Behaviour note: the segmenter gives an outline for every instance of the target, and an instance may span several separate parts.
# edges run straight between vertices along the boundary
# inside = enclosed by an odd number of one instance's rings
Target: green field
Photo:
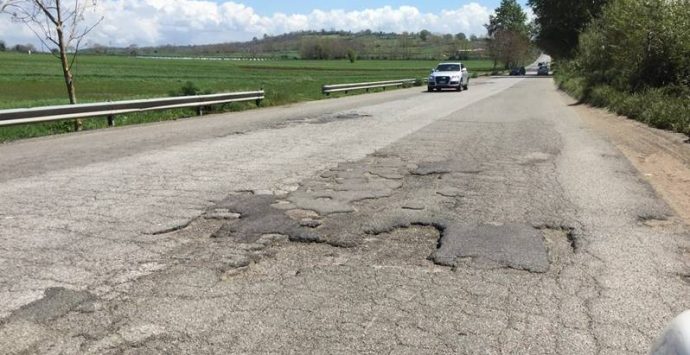
[[[178,90],[189,81],[205,92],[226,92],[261,89],[266,90],[266,99],[262,105],[276,105],[323,98],[320,91],[321,85],[328,84],[408,78],[424,78],[438,62],[432,61],[359,61],[352,63],[345,61],[316,61],[296,60],[254,61],[223,61],[148,59],[120,56],[79,56],[74,69],[77,95],[79,103],[169,96],[171,92]],[[0,109],[28,107],[68,103],[60,66],[56,58],[46,54],[31,55],[5,52],[0,55]],[[0,128],[0,141],[64,132],[71,129],[70,122]],[[189,110],[174,111],[118,116],[117,125],[172,119],[191,115]],[[493,63],[489,61],[465,61],[471,72],[479,73],[490,71]],[[104,125],[103,120],[86,120],[85,129],[99,128]],[[223,108],[229,110],[243,109],[249,105],[237,105]]]

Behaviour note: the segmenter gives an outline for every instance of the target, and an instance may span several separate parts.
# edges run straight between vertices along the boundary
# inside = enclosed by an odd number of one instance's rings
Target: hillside
[[[348,52],[361,59],[420,59],[424,60],[455,59],[485,59],[485,40],[474,36],[469,39],[463,34],[433,34],[427,31],[397,34],[393,33],[373,32],[369,30],[355,33],[343,31],[311,31],[290,33],[276,36],[266,35],[262,38],[255,38],[251,41],[202,45],[143,47],[132,45],[126,48],[112,48],[96,45],[84,52],[95,54],[110,54],[152,56],[201,56],[243,58],[309,59],[343,59],[348,57]]]

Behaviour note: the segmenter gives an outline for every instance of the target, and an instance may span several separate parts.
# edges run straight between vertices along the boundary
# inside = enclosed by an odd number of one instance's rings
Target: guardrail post
[[[198,116],[202,116],[203,114],[203,108],[202,106],[198,106],[197,109],[197,114]]]
[[[108,115],[107,118],[107,123],[108,127],[114,127],[115,125],[115,115]]]

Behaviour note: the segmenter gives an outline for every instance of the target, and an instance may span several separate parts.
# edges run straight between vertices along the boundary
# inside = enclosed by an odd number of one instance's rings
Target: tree
[[[467,39],[467,35],[466,37],[465,33],[460,32],[455,35],[455,38],[460,41],[466,41]]]
[[[0,52],[2,52],[6,51],[6,45],[4,41],[0,40]]]
[[[18,44],[13,47],[13,49],[15,52],[24,53],[29,53],[35,51],[35,49],[34,45],[29,43],[30,44]]]
[[[485,25],[489,38],[489,49],[494,61],[494,67],[496,67],[498,61],[503,62],[507,68],[518,66],[524,59],[528,53],[529,49],[529,27],[527,23],[527,16],[516,0],[502,0],[500,6],[495,10],[495,14],[490,16],[489,23]]]
[[[9,13],[15,22],[24,23],[38,38],[47,48],[57,47],[58,53],[56,57],[61,61],[64,79],[70,103],[74,105],[77,101],[72,68],[76,60],[81,42],[92,29],[96,27],[102,18],[90,24],[86,24],[85,13],[96,4],[96,0],[78,0],[65,4],[60,0],[6,0],[0,8],[0,13]],[[81,130],[81,120],[75,120],[75,130]],[[72,48],[71,54],[67,52]]]
[[[526,14],[516,0],[502,0],[500,6],[495,10],[495,14],[490,16],[489,23],[485,25],[488,32],[489,38],[499,31],[509,31],[527,35],[528,31],[527,18]]]
[[[427,30],[422,30],[419,34],[421,40],[425,42],[426,42],[428,38],[431,34],[431,32]]]
[[[580,34],[592,20],[600,15],[603,7],[609,0],[529,0],[528,3],[532,8],[536,17],[535,21],[536,29],[536,42],[538,46],[555,58],[570,58],[574,57],[578,43],[578,38]]]
[[[347,55],[348,59],[351,63],[355,63],[355,62],[357,59],[357,54],[355,50],[350,48],[350,49],[347,50]]]

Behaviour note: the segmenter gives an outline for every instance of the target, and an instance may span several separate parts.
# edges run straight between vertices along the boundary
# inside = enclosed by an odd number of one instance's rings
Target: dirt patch
[[[683,135],[651,128],[641,123],[599,109],[595,109],[584,105],[580,105],[573,107],[582,119],[596,130],[609,138],[660,195],[686,223],[690,225],[690,146],[683,141],[688,138]]]

